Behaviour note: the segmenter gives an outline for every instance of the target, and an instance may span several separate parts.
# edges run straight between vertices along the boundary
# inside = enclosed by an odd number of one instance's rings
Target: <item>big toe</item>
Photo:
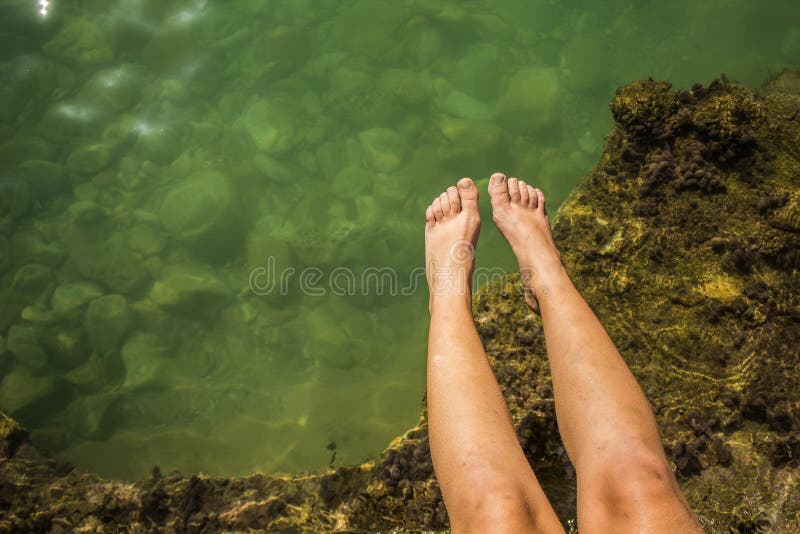
[[[461,206],[464,211],[478,211],[478,191],[473,181],[469,178],[464,177],[458,183],[458,191],[461,201]]]
[[[508,181],[505,175],[498,172],[491,176],[488,189],[493,209],[504,208],[510,203],[509,198],[509,188]]]

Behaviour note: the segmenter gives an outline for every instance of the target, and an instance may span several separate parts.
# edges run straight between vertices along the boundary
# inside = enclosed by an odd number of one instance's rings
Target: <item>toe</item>
[[[460,197],[460,206],[466,211],[472,211],[476,213],[478,212],[478,191],[473,181],[469,178],[464,177],[458,183],[458,193]]]
[[[537,208],[538,202],[536,190],[533,186],[527,184],[527,188],[529,197],[529,207],[533,208]]]
[[[461,210],[461,204],[459,195],[458,190],[455,186],[450,186],[447,190],[447,194],[450,206],[451,214],[458,214]]]
[[[521,198],[518,179],[514,177],[508,178],[508,185],[509,195],[512,203],[520,203]]]
[[[490,177],[489,189],[489,193],[493,209],[504,208],[509,204],[509,198],[508,181],[503,173],[495,173]]]
[[[518,183],[519,187],[520,197],[520,201],[523,206],[529,206],[529,197],[528,186],[525,181],[520,180]]]
[[[435,220],[433,212],[432,207],[430,204],[426,209],[425,214],[426,221],[428,224],[432,224],[436,221]]]
[[[545,211],[545,198],[543,192],[539,189],[537,187],[536,191],[537,197],[537,210]]]
[[[442,209],[441,201],[439,196],[433,200],[432,205],[432,209],[436,222],[444,220],[444,213]]]
[[[451,213],[451,207],[449,198],[447,192],[444,192],[440,194],[439,198],[443,213],[445,217],[449,216]]]

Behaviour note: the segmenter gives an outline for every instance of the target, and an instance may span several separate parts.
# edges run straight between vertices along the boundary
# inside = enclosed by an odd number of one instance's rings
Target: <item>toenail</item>
[[[470,180],[467,178],[463,178],[458,182],[458,186],[462,189],[468,189],[470,185]]]
[[[500,173],[495,173],[497,174],[492,175],[491,180],[494,184],[501,184],[505,181],[506,177],[504,175]]]

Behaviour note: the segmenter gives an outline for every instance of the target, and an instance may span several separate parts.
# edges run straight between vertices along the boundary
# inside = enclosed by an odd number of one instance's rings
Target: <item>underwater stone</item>
[[[91,350],[88,345],[84,330],[80,325],[64,324],[45,327],[42,339],[49,358],[50,364],[61,369],[71,369],[84,362],[91,355]]]
[[[15,136],[0,144],[0,166],[4,167],[30,160],[49,160],[54,152],[54,146],[39,137],[25,136]]]
[[[459,168],[461,174],[467,175],[470,168],[485,168],[489,162],[486,161],[486,154],[497,154],[500,149],[503,132],[498,126],[491,122],[482,122],[472,120],[443,117],[436,126],[448,142],[444,143],[438,143],[437,152],[438,159],[449,165]]]
[[[81,200],[71,204],[68,208],[67,211],[76,223],[80,225],[84,225],[95,224],[101,221],[104,217],[104,210],[96,203],[91,201]]]
[[[448,93],[442,104],[442,108],[444,112],[452,116],[465,119],[480,120],[489,120],[493,118],[493,113],[488,104],[478,99],[460,91],[455,90]]]
[[[111,147],[104,144],[94,144],[78,148],[72,152],[67,159],[66,164],[68,170],[80,173],[89,174],[96,173],[104,169],[110,163],[111,157]]]
[[[37,198],[48,198],[56,196],[67,191],[70,184],[65,178],[64,170],[62,166],[49,161],[39,160],[29,160],[22,163],[20,167],[26,179],[31,185]]]
[[[106,295],[92,301],[87,308],[85,325],[90,345],[97,352],[102,354],[119,346],[134,323],[125,297],[121,295]]]
[[[151,256],[159,253],[166,247],[166,238],[162,232],[147,224],[136,224],[127,234],[127,245],[134,251],[146,256]]]
[[[137,333],[129,338],[121,350],[121,356],[125,369],[124,387],[128,389],[157,386],[168,382],[169,378],[163,371],[168,365],[172,351],[166,343],[155,335],[147,333]]]
[[[170,189],[165,196],[160,211],[160,218],[166,229],[179,240],[190,241],[203,238],[224,228],[236,217],[235,197],[233,185],[227,177],[215,171],[200,171],[185,178]]]
[[[429,74],[425,72],[415,72],[409,69],[389,68],[381,72],[379,83],[382,92],[399,103],[410,112],[412,108],[417,108],[428,103],[433,91],[433,84]]]
[[[528,133],[540,131],[550,126],[556,118],[556,102],[560,91],[557,71],[550,67],[537,66],[524,68],[512,75],[508,81],[506,90],[497,103],[498,120],[503,124],[508,126],[521,133]]]
[[[243,118],[243,125],[258,150],[272,154],[284,153],[294,146],[294,136],[293,125],[297,119],[292,116],[289,106],[285,103],[273,100],[262,99],[257,101],[249,107]]]
[[[31,189],[27,181],[16,179],[7,180],[0,176],[0,218],[7,217],[14,219],[19,219],[25,216],[33,205],[33,197]]]
[[[63,268],[65,272],[102,285],[110,292],[126,294],[140,287],[147,280],[147,272],[143,269],[140,259],[126,246],[124,234],[116,233],[106,240],[96,243],[83,245],[79,243],[72,247],[69,259]]]
[[[117,113],[130,107],[141,95],[141,88],[145,72],[142,66],[130,64],[125,64],[112,69],[105,69],[98,72],[87,81],[81,92],[81,96],[84,100],[104,104]]]
[[[58,405],[59,390],[56,378],[46,374],[42,375],[34,373],[24,367],[15,367],[3,380],[0,386],[0,406],[13,416],[30,420],[26,415],[34,415],[29,412],[38,412],[38,418],[50,408],[54,408]]]
[[[82,65],[91,65],[105,63],[111,61],[113,57],[112,51],[100,27],[97,23],[86,18],[79,18],[66,23],[58,34],[44,45],[44,50],[47,54],[67,60]]]
[[[53,310],[59,313],[67,313],[82,306],[95,298],[100,296],[104,293],[97,285],[87,282],[72,282],[58,286],[55,290],[51,299],[51,306]]]
[[[479,43],[470,47],[466,55],[457,61],[454,66],[454,72],[452,78],[453,83],[459,90],[484,100],[492,99],[497,96],[498,86],[497,80],[500,79],[499,63],[499,51],[497,47],[488,43]]]
[[[154,284],[150,292],[150,298],[159,305],[167,309],[181,312],[204,315],[212,314],[233,297],[233,293],[223,281],[211,272],[201,268],[183,267],[172,267],[167,269],[165,275]]]
[[[36,371],[43,370],[47,367],[48,357],[46,352],[39,343],[39,331],[34,327],[27,325],[15,325],[10,327],[8,331],[7,350],[13,354],[17,363]]]
[[[374,174],[360,165],[356,164],[344,167],[336,174],[331,183],[331,190],[334,194],[346,199],[352,198],[357,195],[366,192],[371,189],[373,180]]]
[[[396,131],[386,128],[374,128],[360,132],[358,137],[362,147],[362,161],[368,168],[380,172],[390,172],[398,168],[406,159],[408,150],[406,142]]]
[[[134,154],[140,158],[160,164],[167,164],[173,161],[178,155],[182,147],[182,137],[179,131],[175,127],[168,124],[161,123],[135,129],[138,134],[137,141],[134,147]]]
[[[13,289],[31,296],[38,296],[48,289],[54,278],[53,270],[49,266],[33,263],[21,266],[15,273],[11,285]]]
[[[62,263],[65,255],[63,250],[56,243],[46,243],[37,233],[31,232],[18,232],[13,235],[10,241],[9,247],[11,257],[17,261],[24,262],[39,263],[55,267]]]

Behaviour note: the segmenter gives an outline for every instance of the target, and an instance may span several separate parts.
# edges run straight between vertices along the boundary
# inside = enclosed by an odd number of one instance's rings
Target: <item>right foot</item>
[[[507,178],[503,173],[495,173],[491,177],[488,189],[492,205],[494,222],[511,247],[517,259],[526,292],[526,301],[533,311],[539,313],[539,303],[536,296],[547,296],[556,277],[565,275],[559,254],[553,241],[548,218],[545,208],[545,198],[540,190],[516,178]]]

